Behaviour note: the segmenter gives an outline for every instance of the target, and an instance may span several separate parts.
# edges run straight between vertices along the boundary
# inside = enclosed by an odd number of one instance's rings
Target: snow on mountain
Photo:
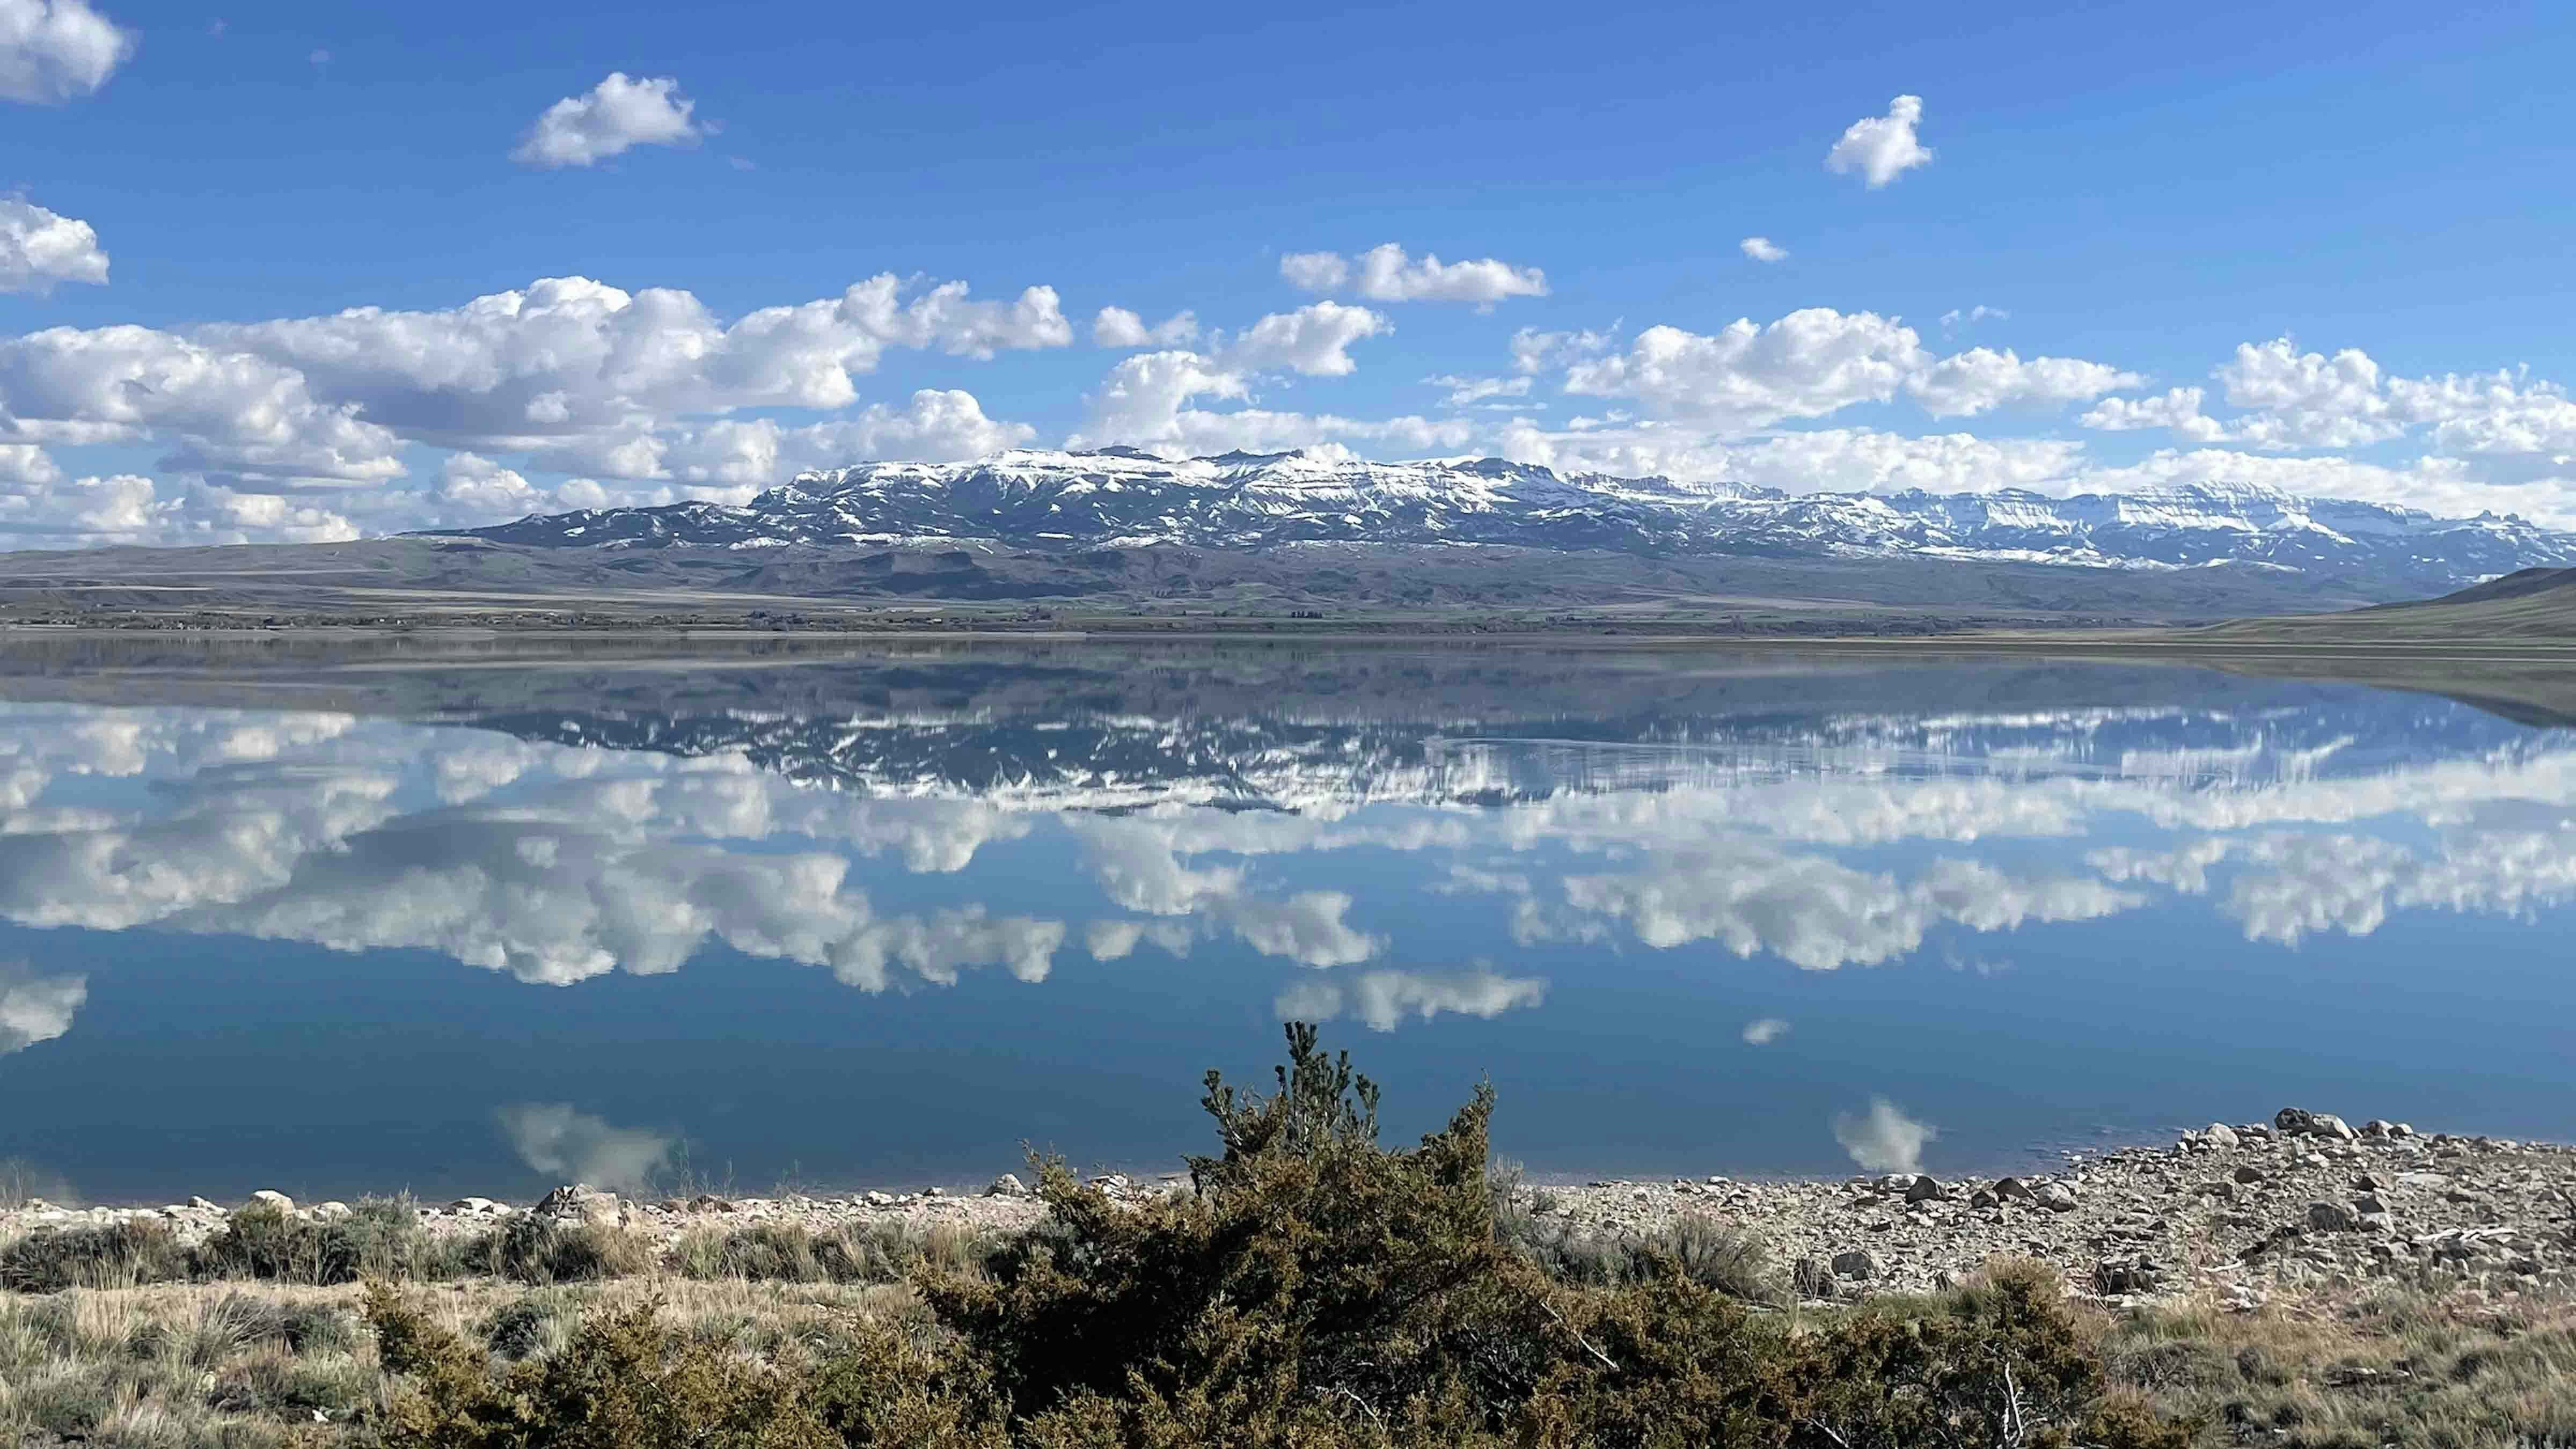
[[[1658,554],[1866,557],[1907,555],[2128,568],[2252,565],[2328,574],[2367,575],[2436,592],[2527,566],[2576,563],[2576,537],[2507,515],[2445,520],[2417,510],[2217,482],[2117,494],[2056,497],[2019,490],[1974,494],[1798,494],[1747,485],[1571,474],[1490,458],[1381,463],[1294,452],[1165,460],[1133,449],[1086,451],[1015,450],[957,465],[879,462],[803,474],[739,507],[700,503],[542,515],[469,533],[494,541],[541,546],[843,547],[974,539],[1053,551],[1160,544],[1240,550],[1318,541],[1411,545],[1498,545]]]

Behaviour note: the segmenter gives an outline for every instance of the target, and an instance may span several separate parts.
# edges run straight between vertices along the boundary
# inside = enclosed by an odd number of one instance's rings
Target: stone
[[[331,1200],[318,1204],[311,1212],[316,1219],[327,1221],[345,1219],[352,1215],[352,1209],[345,1201]]]
[[[200,1211],[219,1211],[219,1205],[201,1196],[192,1196],[189,1200],[187,1205],[190,1209]]]
[[[1969,1204],[1973,1209],[1991,1209],[1999,1206],[2001,1200],[1993,1190],[1981,1188],[1976,1190],[1970,1195]]]
[[[928,1198],[937,1198],[945,1196],[945,1189],[938,1186],[931,1186],[924,1189],[922,1195]]]
[[[2232,1128],[2224,1124],[2213,1123],[2202,1132],[2201,1139],[2213,1147],[2231,1149],[2241,1146],[2239,1135]]]
[[[2025,1182],[2015,1177],[2008,1177],[1997,1180],[1992,1190],[1999,1200],[2028,1202],[2035,1200],[2035,1193]]]
[[[272,1190],[262,1189],[249,1194],[248,1203],[253,1206],[272,1208],[281,1212],[293,1212],[295,1205],[293,1199],[285,1194]]]
[[[1905,1200],[1909,1203],[1919,1203],[1942,1198],[1945,1194],[1941,1183],[1929,1175],[1917,1175],[1905,1192]]]
[[[2248,1164],[2237,1167],[2232,1174],[2234,1181],[2240,1184],[2257,1185],[2268,1181],[2268,1177],[2260,1168]]]
[[[2347,1232],[2355,1230],[2359,1225],[2357,1217],[2351,1209],[2342,1204],[2323,1200],[2310,1203],[2306,1211],[2307,1225],[2319,1231],[2332,1232]]]
[[[2338,1116],[2285,1106],[2275,1117],[2275,1127],[2286,1137],[2310,1137],[2342,1142],[2354,1141],[2358,1134]]]
[[[1024,1183],[1015,1174],[1005,1173],[990,1184],[986,1190],[986,1197],[1019,1197],[1027,1195],[1028,1190]]]
[[[2380,1198],[2372,1194],[2365,1193],[2354,1198],[2350,1204],[2355,1212],[2365,1215],[2386,1215],[2389,1209]]]
[[[869,1206],[880,1208],[891,1206],[895,1200],[892,1196],[880,1190],[869,1190],[864,1195],[864,1200]]]
[[[2269,1143],[2277,1137],[2277,1130],[2269,1124],[2256,1123],[2240,1125],[2236,1130],[2243,1141],[2250,1143]]]
[[[2162,1270],[2150,1260],[2143,1257],[2106,1258],[2096,1263],[2092,1275],[2095,1291],[2104,1295],[2152,1293],[2163,1281]]]
[[[2062,1183],[2050,1182],[2039,1185],[2034,1191],[2034,1201],[2040,1206],[2055,1212],[2066,1212],[2074,1210],[2077,1205],[2076,1195],[2072,1188]]]
[[[539,1216],[557,1221],[607,1226],[617,1225],[623,1218],[622,1204],[616,1195],[593,1188],[587,1184],[576,1183],[557,1186],[539,1199],[531,1211]]]
[[[1881,1263],[1874,1254],[1866,1250],[1849,1250],[1837,1254],[1831,1259],[1830,1267],[1835,1277],[1857,1281],[1865,1281],[1878,1277],[1881,1271]]]

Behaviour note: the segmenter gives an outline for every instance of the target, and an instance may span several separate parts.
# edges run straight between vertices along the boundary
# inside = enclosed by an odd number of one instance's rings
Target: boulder
[[[1999,1200],[2030,1202],[2036,1199],[2030,1186],[2017,1177],[2006,1177],[1997,1181],[1991,1189]]]
[[[2389,1210],[2383,1201],[2374,1194],[2365,1193],[2354,1198],[2350,1204],[2355,1212],[2364,1215],[2386,1215]]]
[[[2158,1265],[2145,1257],[2104,1258],[2095,1265],[2092,1274],[2093,1285],[2096,1292],[2104,1295],[2141,1294],[2153,1292],[2163,1282],[2163,1274]]]
[[[2201,1139],[2213,1148],[2235,1149],[2241,1145],[2240,1137],[2232,1128],[2224,1124],[2213,1123],[2202,1132]]]
[[[622,1203],[615,1194],[597,1190],[586,1184],[575,1183],[556,1187],[538,1201],[531,1210],[539,1216],[559,1222],[614,1226],[623,1219]]]
[[[1005,1173],[990,1184],[986,1190],[986,1196],[995,1197],[1021,1197],[1028,1195],[1028,1190],[1024,1183],[1015,1174]]]
[[[1917,1175],[1904,1193],[1907,1203],[1918,1203],[1941,1198],[1945,1195],[1943,1185],[1930,1175]]]
[[[2033,1190],[2035,1203],[2054,1212],[2066,1212],[2074,1210],[2077,1205],[2077,1196],[2070,1186],[2057,1182],[2042,1183]]]
[[[1970,1196],[1968,1201],[1971,1208],[1980,1209],[1991,1209],[1999,1206],[2000,1200],[1994,1190],[1982,1188],[1974,1191]]]
[[[1866,1250],[1849,1250],[1837,1254],[1831,1259],[1830,1267],[1835,1277],[1857,1281],[1865,1281],[1878,1277],[1881,1271],[1881,1264],[1874,1254]]]
[[[251,1206],[271,1208],[281,1212],[293,1212],[295,1205],[292,1198],[280,1192],[265,1189],[253,1192],[249,1196],[248,1201]]]
[[[2306,1211],[2306,1223],[2314,1230],[2326,1232],[2347,1232],[2355,1230],[2359,1225],[2357,1215],[2344,1204],[2321,1200],[2310,1204]]]
[[[190,1209],[200,1211],[220,1210],[219,1205],[201,1196],[192,1196],[187,1205]]]
[[[2338,1116],[2285,1106],[2275,1117],[2275,1125],[2285,1137],[2310,1137],[2342,1142],[2354,1141],[2358,1134]]]
[[[2249,1164],[2237,1167],[2232,1174],[2234,1181],[2240,1184],[2253,1185],[2267,1182],[2268,1176],[2259,1168]]]
[[[312,1216],[318,1220],[327,1221],[346,1219],[352,1215],[352,1208],[343,1201],[332,1200],[321,1203],[311,1210]]]

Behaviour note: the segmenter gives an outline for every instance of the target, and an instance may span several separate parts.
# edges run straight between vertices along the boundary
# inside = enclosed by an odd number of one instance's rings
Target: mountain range
[[[1499,546],[1549,551],[1604,551],[1651,557],[1909,558],[2147,570],[2238,566],[2354,582],[2369,597],[2400,598],[2451,590],[2526,567],[2576,564],[2576,535],[2490,512],[2462,520],[2376,503],[2299,496],[2264,486],[2211,482],[2127,493],[2056,497],[2017,489],[1985,493],[1799,494],[1750,485],[1569,473],[1493,458],[1384,463],[1297,452],[1167,460],[1127,448],[1087,452],[1017,450],[956,464],[877,462],[803,474],[738,506],[699,502],[539,515],[462,534],[521,547],[604,549],[905,548],[970,541],[1055,554],[1144,547],[1266,551],[1311,544]]]

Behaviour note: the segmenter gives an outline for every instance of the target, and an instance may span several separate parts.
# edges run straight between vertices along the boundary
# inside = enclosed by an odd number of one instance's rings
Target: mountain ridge
[[[2503,514],[2453,519],[2391,505],[2300,495],[2258,484],[2203,482],[2122,493],[2057,496],[2016,489],[1984,493],[1796,493],[1748,484],[1569,473],[1493,458],[1378,463],[1305,453],[1232,453],[1178,461],[1123,448],[1084,453],[1022,449],[956,464],[873,462],[803,473],[739,506],[701,502],[569,512],[441,533],[540,548],[722,548],[919,546],[939,541],[980,541],[1056,553],[1163,545],[1257,551],[1311,543],[1486,545],[1673,556],[1863,559],[1901,556],[2141,570],[2241,566],[2375,580],[2390,595],[2445,592],[2527,567],[2576,564],[2576,535]]]

